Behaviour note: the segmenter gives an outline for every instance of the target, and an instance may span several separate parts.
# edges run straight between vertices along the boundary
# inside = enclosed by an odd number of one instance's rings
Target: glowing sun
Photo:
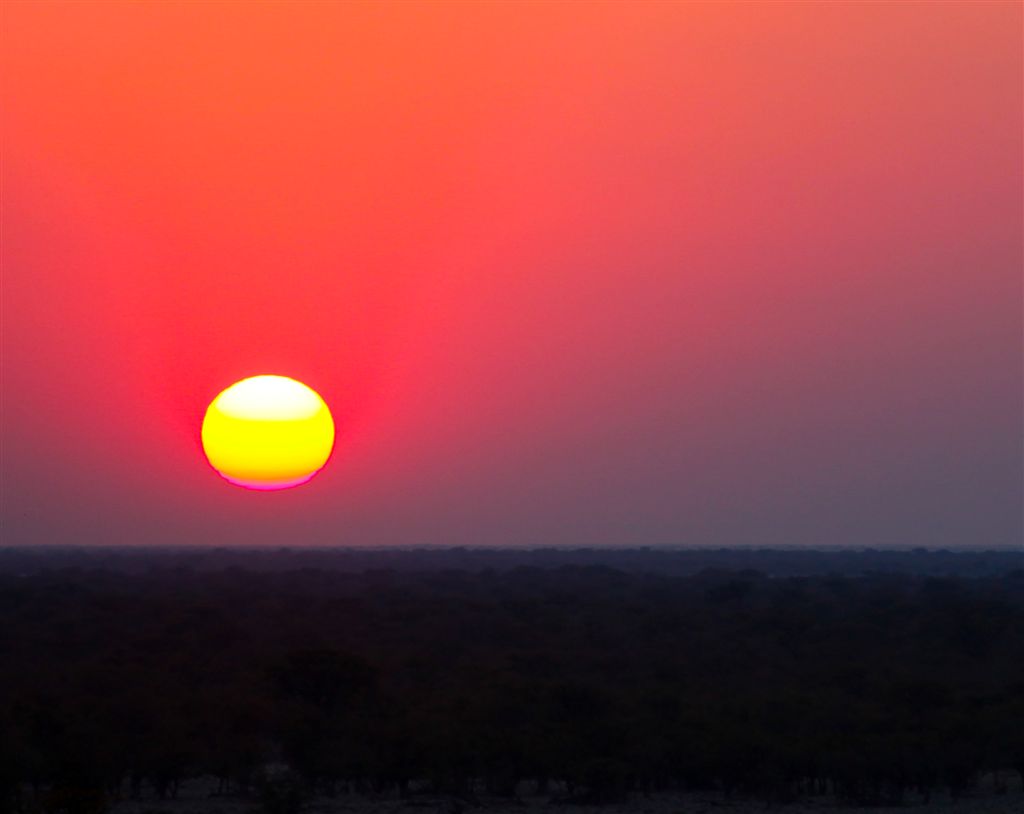
[[[239,381],[221,392],[207,408],[201,431],[202,444],[209,463],[229,482],[249,489],[274,490],[297,486],[310,480],[326,463],[333,449],[335,432],[333,419],[325,402],[313,389],[291,378],[273,375],[261,375]]]

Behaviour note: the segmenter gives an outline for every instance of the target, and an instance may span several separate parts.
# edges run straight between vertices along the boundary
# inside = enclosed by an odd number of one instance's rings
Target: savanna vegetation
[[[772,560],[768,554],[728,555],[729,565],[681,575],[667,553],[637,553],[642,565],[557,564],[472,553],[476,567],[449,567],[468,553],[428,556],[409,552],[417,567],[352,569],[294,564],[302,555],[278,553],[275,568],[203,567],[161,557],[113,567],[101,557],[69,564],[65,556],[3,552],[0,567],[0,797],[8,810],[93,814],[123,795],[173,796],[185,778],[214,776],[222,790],[251,795],[273,814],[293,812],[307,795],[370,792],[514,795],[525,786],[558,797],[598,802],[667,789],[714,789],[781,802],[821,792],[870,805],[940,790],[962,795],[983,772],[1024,770],[1024,572],[1019,553],[995,552],[977,577],[936,576],[924,551],[917,569],[854,571],[841,556],[807,552],[801,577],[749,568]],[[801,552],[776,552],[790,567]]]

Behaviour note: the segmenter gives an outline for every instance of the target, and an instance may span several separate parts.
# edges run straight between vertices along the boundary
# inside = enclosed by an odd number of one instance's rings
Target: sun
[[[261,375],[241,380],[222,391],[207,408],[201,430],[202,445],[209,463],[225,479],[235,485],[256,490],[276,490],[297,486],[310,480],[326,463],[332,452],[335,434],[333,418],[324,400],[310,387],[291,378],[275,375]]]

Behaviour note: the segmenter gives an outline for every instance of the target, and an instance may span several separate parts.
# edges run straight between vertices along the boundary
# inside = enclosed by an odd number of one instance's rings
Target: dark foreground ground
[[[151,814],[440,811],[626,811],[665,814],[705,811],[742,812],[785,804],[793,811],[909,805],[953,812],[1024,811],[1024,556],[1021,552],[605,551],[496,551],[457,549],[398,552],[17,550],[0,550],[0,806],[20,812]]]
[[[926,804],[920,796],[909,795],[900,805],[860,805],[828,796],[818,796],[785,803],[772,803],[740,795],[728,795],[714,791],[664,791],[645,794],[633,793],[618,801],[601,803],[561,802],[549,795],[535,795],[527,788],[513,798],[476,795],[472,797],[431,794],[428,789],[403,799],[394,794],[321,796],[302,802],[303,814],[771,814],[923,814],[934,812],[945,814],[1020,814],[1024,809],[1024,793],[1012,772],[999,778],[999,792],[994,777],[984,775],[970,793],[955,799],[941,792],[933,794]],[[186,783],[175,799],[162,801],[151,799],[123,800],[114,807],[114,814],[251,814],[266,807],[260,798],[237,794],[220,795],[215,792],[216,781],[201,779]]]

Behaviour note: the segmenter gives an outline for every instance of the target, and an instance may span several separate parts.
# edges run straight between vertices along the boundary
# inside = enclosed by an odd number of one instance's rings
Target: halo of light
[[[335,434],[333,418],[324,400],[310,387],[291,378],[275,375],[260,375],[241,380],[222,391],[210,404],[205,413],[201,431],[203,449],[210,464],[226,481],[245,488],[266,491],[293,487],[309,481],[326,463],[332,453]]]

